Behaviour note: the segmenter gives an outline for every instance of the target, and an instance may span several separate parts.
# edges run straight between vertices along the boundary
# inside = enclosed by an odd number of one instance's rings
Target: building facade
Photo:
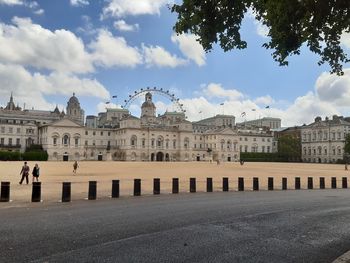
[[[266,129],[238,129],[234,124],[234,116],[228,115],[219,115],[197,122],[187,121],[184,112],[166,112],[157,116],[152,94],[148,92],[145,96],[145,100],[141,107],[141,116],[137,117],[130,114],[127,109],[106,109],[106,112],[100,113],[96,116],[88,115],[84,124],[84,111],[81,107],[78,98],[74,95],[68,100],[66,112],[59,111],[57,107],[52,111],[23,110],[14,104],[12,96],[6,108],[0,110],[0,150],[13,150],[24,151],[30,144],[39,144],[48,152],[49,160],[53,161],[86,160],[135,161],[213,161],[217,160],[231,162],[239,160],[241,151],[266,152],[274,152],[274,146],[273,133]]]
[[[316,117],[314,122],[308,125],[302,126],[301,129],[302,158],[303,162],[324,163],[335,163],[344,159],[344,152],[345,140],[346,136],[350,131],[350,122],[349,118],[345,118],[342,116],[333,115],[332,119],[326,118],[323,121],[321,117]]]

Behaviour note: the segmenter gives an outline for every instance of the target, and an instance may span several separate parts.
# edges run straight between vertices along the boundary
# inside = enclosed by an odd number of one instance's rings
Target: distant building
[[[343,160],[344,154],[345,139],[347,134],[350,133],[350,122],[349,118],[345,118],[342,116],[335,115],[330,119],[326,117],[323,121],[321,117],[316,117],[314,122],[310,124],[301,127],[302,160],[305,162],[330,163],[334,163],[339,160]]]
[[[14,150],[23,151],[32,144],[39,144],[48,152],[49,160],[55,161],[80,160],[148,161],[203,161],[218,160],[232,162],[240,159],[240,152],[275,152],[275,145],[273,132],[266,128],[246,127],[239,129],[235,126],[235,117],[231,115],[220,115],[194,122],[187,121],[184,112],[166,112],[157,116],[151,93],[147,92],[145,96],[145,100],[141,107],[141,117],[135,117],[126,109],[107,109],[96,116],[88,115],[84,124],[84,111],[81,107],[78,98],[74,95],[68,100],[66,113],[60,112],[57,107],[52,111],[23,110],[14,104],[12,95],[5,109],[0,109],[0,150]]]
[[[262,128],[267,127],[271,129],[276,129],[281,128],[281,119],[277,118],[265,117],[264,118],[253,120],[242,122],[237,124],[237,126],[242,127],[246,126],[247,127],[260,127]]]

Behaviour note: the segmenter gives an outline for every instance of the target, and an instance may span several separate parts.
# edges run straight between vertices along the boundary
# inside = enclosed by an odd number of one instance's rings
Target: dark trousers
[[[25,177],[27,185],[29,183],[28,174],[22,174],[22,177],[19,183],[22,184],[22,183]]]

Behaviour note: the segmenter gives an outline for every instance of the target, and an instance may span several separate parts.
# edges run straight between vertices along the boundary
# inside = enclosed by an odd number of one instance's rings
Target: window
[[[17,138],[16,141],[16,145],[19,146],[20,144],[20,138]]]
[[[78,146],[79,142],[79,138],[75,138],[75,146]]]
[[[9,138],[8,141],[8,145],[11,146],[12,144],[12,138]]]
[[[142,139],[142,148],[145,148],[145,139]]]
[[[88,135],[88,131],[85,131],[85,135]]]
[[[95,140],[93,140],[93,146],[97,145],[96,144]]]
[[[85,146],[89,145],[88,144],[88,141],[86,139],[85,141]]]
[[[20,133],[21,131],[21,129],[19,128],[17,128],[17,133]]]
[[[174,140],[173,143],[173,148],[176,149],[176,140]]]
[[[267,146],[267,153],[270,153],[270,146]]]
[[[244,151],[247,152],[248,152],[248,146],[246,144],[245,147]]]
[[[96,134],[95,130],[94,132],[93,130],[93,136],[97,135]]]
[[[110,134],[112,133],[108,132],[108,136],[112,135]]]
[[[69,145],[69,136],[68,135],[64,135],[62,141],[64,146],[65,145]]]
[[[267,142],[270,142],[271,141],[270,138],[267,138]]]
[[[262,142],[265,142],[265,138],[262,138]]]
[[[0,138],[0,144],[3,145],[4,145],[4,138]]]
[[[53,145],[56,146],[57,144],[57,138],[53,138]]]
[[[13,133],[13,127],[9,127],[9,133]]]
[[[265,150],[265,146],[262,146],[262,151],[264,154]]]
[[[248,138],[246,137],[243,139],[246,141],[248,141]]]
[[[100,135],[103,136],[103,131],[102,132],[101,130]]]
[[[5,127],[1,127],[1,133],[5,133]]]

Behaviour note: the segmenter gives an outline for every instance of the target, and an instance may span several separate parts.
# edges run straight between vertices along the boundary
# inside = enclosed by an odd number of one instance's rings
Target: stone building
[[[108,109],[97,116],[88,115],[84,124],[84,111],[81,107],[78,99],[74,93],[67,103],[67,113],[60,112],[57,107],[52,111],[23,110],[14,106],[12,95],[6,109],[0,109],[0,149],[24,151],[29,144],[39,144],[48,152],[49,160],[55,161],[82,160],[148,161],[205,161],[218,160],[231,162],[240,160],[240,151],[269,152],[274,151],[273,135],[270,131],[261,129],[239,130],[234,124],[234,116],[228,115],[219,115],[197,122],[187,121],[184,112],[166,112],[157,116],[151,93],[147,92],[145,96],[145,100],[141,107],[141,117],[132,116],[127,109]]]
[[[339,160],[343,160],[344,152],[345,140],[346,136],[350,131],[350,119],[335,115],[330,119],[326,117],[323,121],[321,117],[316,117],[314,122],[310,124],[301,127],[301,131],[302,157],[303,162],[331,163],[335,163]]]
[[[281,119],[277,118],[268,117],[264,117],[254,120],[246,121],[241,123],[237,123],[237,126],[242,127],[252,127],[265,128],[276,129],[281,128]]]

